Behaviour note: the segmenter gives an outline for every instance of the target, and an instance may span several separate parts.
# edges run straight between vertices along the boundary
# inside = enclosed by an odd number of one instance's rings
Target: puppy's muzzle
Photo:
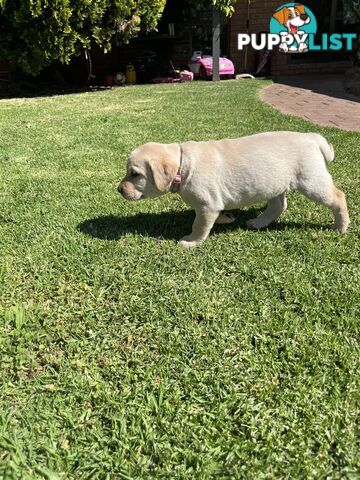
[[[128,199],[130,199],[131,196],[127,190],[124,186],[123,182],[120,182],[117,188],[117,191],[121,194],[123,198]]]
[[[145,197],[144,196],[144,195],[139,192],[135,192],[137,191],[132,188],[129,188],[129,186],[126,182],[122,181],[118,186],[117,189],[120,194],[127,200],[139,200]]]

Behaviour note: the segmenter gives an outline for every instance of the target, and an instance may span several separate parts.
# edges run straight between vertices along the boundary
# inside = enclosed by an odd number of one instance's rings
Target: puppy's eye
[[[290,19],[292,18],[292,14],[290,12],[288,15],[289,20]]]
[[[133,178],[139,176],[139,173],[133,170],[130,172],[131,177]]]

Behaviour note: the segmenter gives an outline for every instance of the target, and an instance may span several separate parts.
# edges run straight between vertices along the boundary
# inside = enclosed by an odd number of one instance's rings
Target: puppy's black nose
[[[305,21],[310,17],[306,14],[301,14],[300,16],[301,20]]]
[[[117,189],[120,194],[122,193],[122,186],[123,185],[119,184]]]

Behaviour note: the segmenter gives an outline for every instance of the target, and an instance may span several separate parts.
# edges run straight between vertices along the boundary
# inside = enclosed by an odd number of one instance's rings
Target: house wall
[[[230,50],[229,55],[235,64],[236,72],[248,72],[255,73],[260,59],[260,53],[249,47],[245,50],[239,51],[237,47],[237,37],[238,33],[247,33],[248,0],[239,0],[236,5],[234,13],[230,21]],[[346,71],[351,65],[351,61],[306,62],[306,55],[304,55],[304,62],[294,61],[291,54],[285,54],[274,49],[271,62],[271,75],[278,75],[299,74],[310,73],[338,73]],[[251,0],[249,8],[249,33],[268,32],[270,19],[275,10],[286,1],[276,0]]]

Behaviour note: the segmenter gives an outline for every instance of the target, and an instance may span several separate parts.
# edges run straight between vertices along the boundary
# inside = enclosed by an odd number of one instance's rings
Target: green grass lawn
[[[319,127],[297,118],[283,115],[257,99],[263,81],[230,81],[219,84],[205,83],[147,86],[43,98],[0,101],[0,348],[1,370],[0,407],[0,479],[8,479],[296,479],[357,479],[360,475],[356,425],[359,406],[359,330],[360,134]],[[329,167],[337,186],[346,192],[352,224],[347,235],[330,230],[331,212],[295,193],[289,195],[289,209],[273,227],[261,232],[246,230],[244,222],[264,205],[236,212],[236,224],[215,227],[209,239],[195,250],[184,251],[176,242],[190,231],[194,215],[177,195],[131,203],[121,199],[116,190],[130,150],[145,141],[174,142],[232,137],[278,129],[321,132],[336,147],[336,159]]]

